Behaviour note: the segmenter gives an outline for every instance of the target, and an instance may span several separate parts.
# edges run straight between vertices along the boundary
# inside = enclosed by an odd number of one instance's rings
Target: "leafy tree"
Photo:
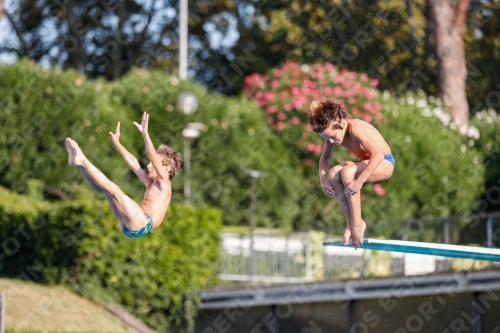
[[[468,26],[466,30],[471,32],[464,35],[468,74],[467,79],[467,92],[471,113],[487,109],[493,109],[498,113],[500,102],[500,87],[498,84],[500,81],[500,47],[500,36],[498,32],[500,28],[500,22],[496,19],[500,14],[500,2],[489,0],[487,1],[471,1],[468,20],[467,21]]]
[[[178,0],[145,2],[120,0],[98,1],[94,0],[55,2],[42,0],[37,2],[25,1],[14,3],[13,7],[8,9],[6,16],[19,41],[19,47],[4,44],[0,51],[14,52],[18,57],[27,56],[36,61],[73,68],[91,77],[104,76],[109,79],[118,79],[133,66],[146,67],[170,67],[173,62],[169,60],[177,56],[177,35],[178,15],[176,15]],[[223,8],[232,6],[225,0],[194,2],[191,7],[191,23],[192,43],[206,38],[203,23]]]

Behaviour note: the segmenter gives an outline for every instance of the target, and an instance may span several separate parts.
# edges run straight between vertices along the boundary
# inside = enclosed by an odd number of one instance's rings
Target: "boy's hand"
[[[136,122],[133,122],[133,123],[143,135],[148,133],[148,126],[149,114],[148,114],[145,112],[144,112],[142,117],[142,121],[140,125]]]
[[[347,198],[350,198],[352,196],[353,196],[360,191],[363,185],[364,184],[356,179],[349,183],[346,187],[344,193],[345,194]]]
[[[115,133],[109,132],[109,133],[111,136],[112,140],[114,143],[118,143],[119,142],[120,134],[120,122],[118,122]]]
[[[321,180],[321,185],[323,190],[326,195],[330,198],[334,197],[336,193],[331,183],[326,180],[322,179]]]

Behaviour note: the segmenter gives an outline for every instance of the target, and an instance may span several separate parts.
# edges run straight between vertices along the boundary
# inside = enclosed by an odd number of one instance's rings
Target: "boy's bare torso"
[[[346,121],[348,122],[347,128],[344,139],[340,145],[343,146],[350,151],[355,155],[361,160],[367,160],[371,158],[370,154],[368,152],[363,146],[363,142],[361,142],[359,138],[353,134],[353,130],[362,130],[366,131],[370,140],[376,143],[380,150],[384,155],[391,153],[390,147],[377,129],[370,124],[364,121],[356,119],[350,119]]]
[[[171,198],[171,186],[170,181],[166,182],[158,179],[154,179],[146,188],[141,206],[142,210],[152,218],[154,224],[154,228],[157,228],[162,222],[166,214]]]

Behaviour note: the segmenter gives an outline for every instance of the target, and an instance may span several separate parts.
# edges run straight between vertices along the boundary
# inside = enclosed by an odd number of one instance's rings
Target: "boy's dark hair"
[[[328,127],[333,124],[335,128],[341,128],[340,125],[343,119],[347,119],[347,114],[345,110],[337,103],[330,99],[324,98],[322,99],[313,101],[310,106],[308,110],[309,119],[309,123],[312,130],[318,133],[322,133]]]
[[[171,179],[178,173],[182,170],[182,165],[181,167],[182,159],[181,154],[166,145],[162,144],[157,148],[157,152],[161,157],[161,161],[163,166],[170,166],[169,179]]]

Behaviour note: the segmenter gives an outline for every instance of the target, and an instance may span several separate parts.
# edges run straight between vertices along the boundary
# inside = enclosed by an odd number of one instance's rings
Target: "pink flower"
[[[285,99],[289,98],[289,94],[288,91],[284,90],[279,93],[279,97],[284,100]]]
[[[265,92],[264,94],[264,98],[268,101],[271,101],[275,98],[274,97],[273,93],[269,92]]]
[[[282,120],[286,119],[286,115],[282,112],[281,111],[278,115],[278,119]]]
[[[279,122],[276,124],[276,128],[279,130],[281,130],[285,128],[285,124],[283,122]]]
[[[342,88],[338,86],[334,88],[333,92],[336,96],[340,96],[342,93]]]
[[[375,116],[374,116],[377,121],[379,121],[383,119],[383,115],[380,113],[376,113]]]
[[[284,109],[287,111],[289,111],[293,109],[293,108],[292,104],[287,103],[284,105]]]
[[[314,164],[314,161],[310,159],[304,159],[303,161],[304,165],[311,166]]]
[[[290,123],[294,124],[292,125],[297,125],[301,123],[300,119],[297,117],[293,117],[290,119]]]
[[[378,183],[377,182],[374,186],[374,191],[380,196],[384,196],[385,194],[385,189],[383,189],[381,185]]]
[[[377,79],[372,79],[371,81],[371,85],[375,87],[378,86],[379,82]]]
[[[367,102],[368,103],[364,103],[364,109],[369,112],[371,113],[375,113],[375,110],[371,104]]]
[[[278,88],[279,86],[279,81],[275,80],[273,80],[272,82],[271,80],[270,87],[273,89]]]
[[[315,151],[315,145],[313,143],[309,143],[308,145],[307,143],[307,150],[311,152]]]
[[[269,113],[274,113],[278,111],[278,107],[274,105],[270,105],[272,106],[268,106],[266,109],[266,112]]]
[[[366,82],[368,79],[368,78],[367,74],[364,73],[360,75],[361,80]]]
[[[371,122],[372,120],[372,119],[371,115],[370,115],[366,113],[364,114],[363,115],[363,119],[367,122]]]
[[[283,72],[281,71],[283,70],[278,69],[277,68],[274,72],[275,77],[277,78],[281,78]]]
[[[299,94],[300,93],[300,89],[298,87],[294,87],[291,89],[293,96],[294,94],[294,96]]]
[[[274,117],[268,117],[268,122],[269,124],[273,124],[275,121]]]
[[[320,154],[322,153],[323,147],[320,145],[315,145],[315,149],[314,150],[315,154],[319,155]]]

